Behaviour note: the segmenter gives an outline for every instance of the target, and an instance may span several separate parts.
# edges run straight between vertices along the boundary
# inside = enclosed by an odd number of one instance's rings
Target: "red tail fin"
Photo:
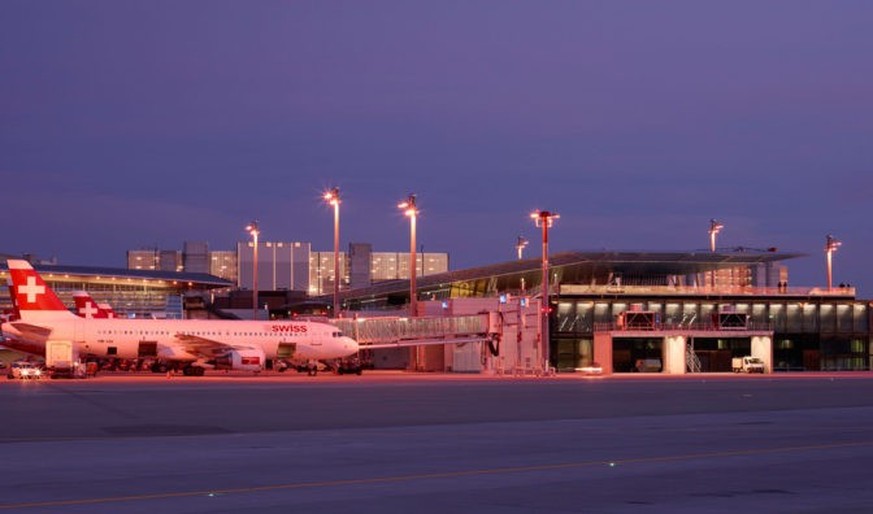
[[[10,289],[10,295],[19,312],[23,315],[29,311],[69,311],[52,290],[44,281],[37,271],[27,261],[10,259],[7,262],[12,282]]]
[[[97,304],[88,292],[82,291],[78,291],[73,293],[77,315],[86,318],[115,318],[114,310],[107,304]]]

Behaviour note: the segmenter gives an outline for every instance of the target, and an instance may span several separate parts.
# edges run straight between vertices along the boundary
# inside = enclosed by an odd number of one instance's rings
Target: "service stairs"
[[[686,350],[685,354],[686,358],[686,363],[687,371],[691,373],[697,373],[701,372],[701,364],[700,360],[694,351],[693,346],[690,342],[686,346]]]

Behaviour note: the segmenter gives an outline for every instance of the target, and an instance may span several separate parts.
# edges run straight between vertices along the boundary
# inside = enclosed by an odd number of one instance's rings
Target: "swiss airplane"
[[[115,318],[82,318],[69,311],[28,261],[11,259],[7,261],[11,278],[10,291],[19,319],[2,323],[2,332],[9,337],[6,346],[29,353],[44,354],[47,341],[72,341],[80,356],[121,358],[126,359],[151,358],[182,365],[186,375],[202,375],[206,368],[261,370],[267,359],[280,359],[296,363],[309,363],[313,361],[348,357],[358,352],[358,343],[331,324],[311,321],[188,320],[127,319]]]
[[[75,313],[79,316],[85,318],[116,318],[115,310],[108,304],[104,303],[99,304],[95,302],[88,292],[84,291],[77,291],[73,293],[73,297],[75,304]]]

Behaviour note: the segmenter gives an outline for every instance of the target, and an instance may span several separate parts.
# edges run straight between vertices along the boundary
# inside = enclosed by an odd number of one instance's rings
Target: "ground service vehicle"
[[[741,357],[734,357],[732,360],[732,371],[735,373],[745,372],[746,373],[764,373],[765,369],[764,363],[760,358],[748,356]]]
[[[46,370],[51,378],[85,378],[85,370],[79,360],[77,350],[72,340],[60,341],[50,340],[46,342]]]
[[[29,362],[14,362],[10,367],[7,376],[8,379],[20,379],[24,380],[39,379],[43,377],[42,369],[36,364]]]

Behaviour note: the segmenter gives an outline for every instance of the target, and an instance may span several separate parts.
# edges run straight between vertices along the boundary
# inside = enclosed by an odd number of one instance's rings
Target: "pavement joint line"
[[[753,455],[787,453],[873,446],[873,440],[813,445],[789,446],[776,448],[739,450],[621,459],[588,461],[522,466],[426,473],[380,477],[335,480],[267,485],[194,491],[185,491],[106,497],[0,504],[0,510],[86,505],[179,498],[210,497],[226,495],[288,490],[357,485],[392,483],[422,480],[544,471],[602,466],[612,468],[620,465],[686,461],[719,457],[737,457]]]

